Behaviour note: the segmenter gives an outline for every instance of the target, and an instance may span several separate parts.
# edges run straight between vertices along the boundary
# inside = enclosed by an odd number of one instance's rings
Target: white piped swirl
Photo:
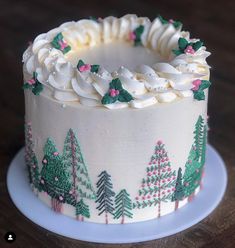
[[[171,102],[179,98],[192,97],[192,82],[196,79],[204,79],[209,77],[209,67],[205,59],[211,54],[206,51],[205,47],[202,47],[193,54],[182,54],[177,56],[173,55],[172,50],[178,47],[178,40],[181,36],[189,41],[196,41],[189,38],[189,33],[183,31],[179,28],[176,29],[171,23],[163,25],[158,17],[152,22],[147,18],[134,15],[126,15],[120,18],[110,16],[98,21],[90,20],[81,20],[77,22],[68,22],[46,33],[40,35],[36,37],[32,45],[30,45],[23,55],[24,69],[24,76],[26,81],[32,77],[33,72],[37,72],[38,79],[45,87],[46,94],[48,94],[60,101],[76,101],[82,105],[93,106],[104,106],[110,109],[125,108],[125,107],[138,108],[142,108],[153,105],[158,103]],[[117,71],[109,72],[104,68],[101,65],[97,73],[87,71],[81,72],[75,67],[71,63],[62,52],[51,45],[52,40],[60,31],[73,52],[84,46],[95,46],[101,43],[107,43],[117,40],[121,40],[128,41],[129,34],[140,25],[144,25],[144,31],[141,36],[141,41],[143,45],[155,51],[161,55],[167,63],[156,63],[151,66],[143,65],[137,66],[132,72],[127,68],[121,66]],[[109,84],[114,78],[118,78],[122,81],[123,88],[131,94],[134,100],[127,103],[116,102],[112,104],[101,105],[101,98],[109,91]]]

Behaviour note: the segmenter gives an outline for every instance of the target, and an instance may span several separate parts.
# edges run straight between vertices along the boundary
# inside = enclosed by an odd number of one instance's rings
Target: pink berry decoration
[[[203,82],[199,79],[195,80],[191,83],[195,86],[191,89],[194,91],[198,91],[199,89],[199,87],[202,83]]]
[[[184,51],[186,54],[194,54],[195,52],[195,51],[191,45],[189,45],[189,47],[188,45]]]
[[[189,41],[182,37],[180,37],[178,41],[178,49],[174,49],[172,50],[175,55],[177,56],[183,54],[192,55],[196,54],[194,53],[203,46],[203,42],[200,41],[200,40],[193,42],[195,41]]]
[[[61,40],[58,42],[60,46],[60,48],[62,51],[67,47],[67,43],[65,41]]]
[[[134,32],[130,32],[129,35],[129,40],[134,41],[136,38],[136,36]]]
[[[109,91],[109,95],[112,97],[118,96],[119,94],[119,90],[114,89],[110,89]]]
[[[30,79],[26,82],[30,85],[34,85],[36,83],[35,79],[31,78],[33,79]]]
[[[59,50],[64,54],[70,51],[71,49],[71,48],[64,39],[63,35],[61,32],[57,34],[53,39],[51,43],[52,47],[54,47],[54,48]]]
[[[59,154],[59,152],[54,152],[53,154],[54,156],[58,156]]]
[[[85,64],[79,67],[80,72],[90,71],[91,69],[91,65],[89,64]]]

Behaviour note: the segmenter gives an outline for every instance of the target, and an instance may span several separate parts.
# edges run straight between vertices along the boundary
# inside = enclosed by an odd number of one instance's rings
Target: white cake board
[[[127,243],[147,241],[164,237],[175,234],[192,226],[202,220],[214,210],[221,200],[225,191],[227,183],[227,176],[224,162],[216,151],[212,146],[207,145],[207,156],[205,170],[205,177],[203,180],[203,190],[199,192],[193,201],[175,212],[154,220],[128,224],[113,224],[108,225],[102,224],[97,224],[86,222],[80,222],[64,215],[55,213],[36,197],[29,187],[28,179],[24,161],[24,153],[23,148],[19,151],[12,161],[9,168],[7,176],[7,185],[11,198],[18,209],[28,218],[35,223],[48,230],[61,235],[75,239],[92,242],[105,243]]]

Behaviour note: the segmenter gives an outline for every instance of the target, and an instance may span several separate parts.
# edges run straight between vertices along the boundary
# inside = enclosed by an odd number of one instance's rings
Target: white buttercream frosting
[[[81,20],[77,22],[69,22],[65,23],[59,27],[36,37],[34,41],[25,52],[23,56],[25,80],[31,79],[33,72],[37,72],[37,77],[40,82],[45,85],[44,90],[57,100],[64,102],[69,101],[76,101],[81,104],[89,106],[104,106],[111,109],[130,107],[135,108],[142,108],[153,105],[158,103],[171,102],[181,98],[192,97],[192,82],[196,79],[208,79],[209,75],[209,67],[205,59],[211,54],[203,46],[193,54],[183,54],[176,56],[172,53],[172,49],[177,49],[179,37],[183,37],[189,41],[195,41],[195,39],[190,39],[188,32],[181,31],[181,28],[175,28],[173,24],[162,24],[159,18],[157,18],[151,22],[148,18],[131,15],[126,15],[120,18],[110,16],[98,21],[90,20]],[[142,64],[131,70],[120,65],[120,68],[114,71],[108,71],[101,64],[97,72],[86,71],[80,72],[70,59],[70,54],[89,47],[95,47],[102,43],[106,44],[117,41],[133,42],[129,38],[130,33],[142,24],[144,28],[141,38],[141,42],[146,49],[158,54],[162,57],[163,62],[159,62],[149,65]],[[119,78],[124,89],[128,91],[134,99],[128,103],[118,102],[111,104],[102,105],[101,98],[109,91],[109,84],[114,78]],[[71,49],[68,53],[63,54],[63,52],[53,47],[51,43],[54,38],[58,33],[62,33],[64,39]]]

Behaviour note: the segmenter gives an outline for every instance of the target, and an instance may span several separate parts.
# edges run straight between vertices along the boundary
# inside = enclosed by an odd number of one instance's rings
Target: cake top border
[[[177,99],[188,97],[194,98],[196,100],[205,100],[204,90],[210,86],[209,77],[209,66],[205,60],[210,54],[199,39],[190,39],[189,32],[181,31],[182,24],[171,19],[168,21],[159,16],[152,21],[145,17],[138,17],[132,14],[128,14],[120,18],[110,16],[103,19],[83,19],[76,22],[68,22],[46,33],[40,34],[27,49],[23,54],[24,72],[24,76],[25,82],[23,88],[32,90],[35,95],[39,95],[42,91],[61,102],[77,102],[83,105],[97,107],[102,106],[112,109],[117,109],[129,107],[134,108],[144,108],[159,103],[173,102]],[[133,72],[122,66],[118,70],[113,72],[109,72],[100,65],[90,65],[79,59],[78,66],[74,66],[66,59],[66,55],[78,46],[94,46],[101,43],[109,43],[115,40],[123,40],[131,43],[135,46],[141,45],[159,53],[162,57],[167,59],[168,63],[157,63],[151,66],[143,65],[138,66]]]

